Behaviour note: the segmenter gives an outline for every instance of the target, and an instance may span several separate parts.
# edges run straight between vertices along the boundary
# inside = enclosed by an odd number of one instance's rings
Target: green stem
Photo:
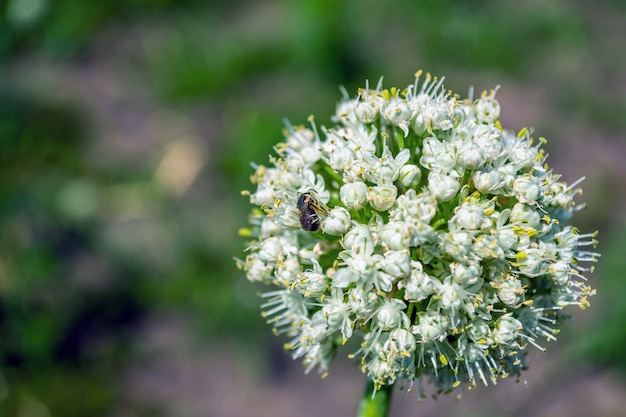
[[[375,383],[369,378],[367,382],[363,397],[360,403],[357,417],[387,417],[391,401],[392,385],[384,385],[375,389]]]

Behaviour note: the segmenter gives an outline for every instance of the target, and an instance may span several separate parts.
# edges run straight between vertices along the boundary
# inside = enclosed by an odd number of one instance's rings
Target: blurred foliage
[[[483,1],[458,2],[454,0],[413,2],[395,1],[381,3],[373,0],[337,2],[329,0],[307,0],[295,3],[272,2],[277,10],[266,17],[271,20],[261,27],[248,24],[255,12],[268,12],[255,3],[243,8],[239,15],[211,13],[200,21],[185,15],[174,18],[169,28],[171,32],[158,46],[159,51],[147,53],[146,69],[153,69],[157,87],[169,98],[203,97],[207,94],[221,92],[253,83],[263,74],[290,71],[303,73],[313,78],[321,77],[331,85],[358,82],[367,75],[377,78],[387,66],[394,53],[407,54],[396,49],[407,39],[416,39],[418,51],[409,51],[427,62],[435,62],[435,67],[458,66],[469,68],[492,68],[515,74],[521,74],[529,70],[536,58],[563,44],[579,43],[582,47],[589,38],[582,20],[572,9],[557,3],[540,3],[522,6],[515,2]],[[389,48],[380,48],[381,43]]]
[[[5,94],[0,97],[0,157],[3,168],[0,172],[0,317],[0,369],[8,385],[5,400],[0,402],[0,415],[25,415],[23,409],[43,402],[49,409],[68,416],[93,415],[111,404],[116,394],[114,381],[115,371],[128,353],[125,341],[129,335],[130,328],[143,313],[144,308],[138,296],[135,275],[118,267],[107,283],[90,283],[75,270],[77,263],[98,253],[93,240],[94,224],[69,222],[58,215],[56,193],[62,183],[78,176],[92,176],[81,160],[81,146],[85,141],[80,114],[70,106],[58,103],[34,102],[25,98]],[[78,376],[82,382],[78,385],[69,382]],[[87,401],[76,402],[77,394]]]
[[[88,2],[77,0],[9,0],[0,5],[0,182],[0,415],[37,415],[37,410],[60,416],[104,416],[123,406],[125,397],[119,382],[124,370],[138,355],[133,337],[146,319],[164,312],[180,313],[206,343],[232,337],[261,347],[270,336],[259,315],[255,290],[233,266],[232,256],[241,256],[242,239],[236,237],[237,228],[246,225],[247,205],[238,192],[249,187],[250,161],[264,162],[281,135],[283,119],[299,125],[312,113],[319,127],[327,123],[341,83],[352,94],[365,78],[374,84],[383,73],[387,84],[405,84],[420,66],[435,73],[485,73],[526,80],[546,77],[555,93],[557,111],[622,137],[626,136],[622,90],[610,87],[623,76],[624,58],[615,52],[623,39],[611,33],[610,17],[622,18],[626,11],[619,1],[590,11],[586,2],[444,1],[427,0],[422,2],[358,0],[253,1],[147,0]],[[94,160],[88,156],[94,142],[93,117],[82,105],[59,97],[56,85],[46,91],[22,76],[19,65],[35,56],[45,65],[41,72],[102,59],[128,78],[151,104],[169,111],[197,113],[207,137],[202,144],[167,137],[170,147],[125,165],[115,160]],[[626,311],[618,299],[603,303],[611,317],[587,336],[586,355],[602,363],[624,363],[623,346]],[[181,147],[200,157],[194,179],[182,192],[174,192],[158,166]],[[622,285],[621,235],[614,246],[601,234],[603,257],[597,276],[604,277],[600,293],[618,295]],[[610,214],[613,192],[601,189],[603,201],[597,203],[595,215]],[[465,91],[464,78],[450,79],[452,90]],[[135,409],[135,415],[159,415],[151,406]],[[183,157],[172,170],[190,165]]]
[[[623,276],[626,269],[626,259],[624,255],[624,247],[626,247],[626,225],[622,225],[614,230],[612,236],[605,236],[610,240],[608,244],[602,244],[602,259],[598,266],[597,274],[602,278],[601,291],[593,304],[596,315],[603,318],[584,331],[580,341],[571,350],[572,357],[585,362],[589,365],[600,365],[614,372],[622,378],[626,367],[626,355],[623,348],[626,344],[626,304],[623,300],[626,289],[626,281]]]
[[[205,3],[198,0],[116,0],[102,2],[87,2],[79,0],[7,0],[0,12],[0,18],[7,23],[0,32],[0,53],[9,53],[31,48],[44,48],[54,54],[69,56],[78,52],[80,48],[86,48],[90,38],[108,25],[138,16],[145,18],[178,9],[187,8],[196,4]]]

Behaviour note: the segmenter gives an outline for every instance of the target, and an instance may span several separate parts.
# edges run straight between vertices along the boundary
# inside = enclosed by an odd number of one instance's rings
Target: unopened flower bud
[[[389,329],[399,327],[405,322],[409,320],[403,310],[406,308],[406,304],[400,300],[396,299],[387,299],[378,310],[376,316],[378,326],[382,329]]]
[[[404,249],[402,250],[392,250],[385,252],[384,256],[384,260],[382,262],[382,269],[394,277],[403,277],[408,276],[410,269],[410,253],[408,249]]]
[[[369,124],[374,122],[378,118],[379,112],[379,108],[377,103],[373,100],[369,100],[365,101],[360,101],[356,104],[355,109],[355,113],[356,119],[360,122]]]
[[[452,222],[456,224],[460,227],[464,229],[471,230],[475,230],[480,229],[484,218],[484,212],[483,208],[478,205],[474,204],[465,204],[460,206],[456,213],[452,218]]]
[[[396,199],[397,193],[397,189],[394,185],[390,184],[384,184],[382,185],[374,186],[370,188],[367,195],[367,199],[374,210],[381,212],[389,210],[393,205]]]
[[[362,182],[353,182],[351,183],[347,183],[342,186],[340,190],[340,198],[343,204],[348,208],[356,210],[360,210],[364,207],[367,202],[367,195],[368,189],[366,184]]]
[[[458,192],[461,186],[460,182],[455,178],[449,175],[444,175],[433,172],[431,172],[428,177],[429,183],[429,191],[436,197],[438,201],[445,202],[452,200]]]
[[[354,157],[352,151],[347,148],[344,147],[340,148],[336,148],[329,156],[329,164],[334,171],[342,172],[349,169],[352,163]]]
[[[493,285],[497,285],[497,294],[499,299],[505,304],[514,308],[518,308],[524,300],[525,289],[524,289],[520,280],[513,277],[510,277],[506,279],[496,283]]]
[[[509,314],[508,314],[501,317],[496,321],[494,331],[494,338],[495,342],[505,345],[510,345],[515,342],[517,338],[518,338],[523,327],[520,321],[514,318]]]
[[[539,186],[533,181],[529,178],[525,177],[519,177],[514,181],[513,185],[513,189],[515,192],[518,199],[521,203],[533,204],[537,202],[540,196],[541,191]]]
[[[492,91],[492,94],[488,96],[486,95],[477,101],[474,106],[476,113],[476,118],[480,121],[484,123],[489,124],[494,122],[499,119],[500,113],[500,106],[497,100],[495,100],[495,91]]]
[[[427,311],[419,315],[419,320],[418,324],[415,328],[414,333],[421,335],[423,343],[437,340],[446,334],[450,322],[447,316],[438,313],[434,311]]]
[[[383,226],[380,232],[380,239],[387,249],[396,250],[400,250],[406,248],[409,244],[410,232],[406,223],[400,222],[390,222]]]
[[[398,179],[403,186],[408,187],[414,187],[420,182],[421,178],[421,172],[418,166],[413,164],[406,164],[400,168],[399,173]]]
[[[471,141],[466,141],[458,152],[457,159],[460,165],[466,169],[475,169],[479,168],[485,164],[486,160],[485,154],[483,151],[475,142]]]
[[[511,211],[510,220],[508,220],[512,223],[520,223],[525,224],[529,227],[537,229],[539,226],[541,221],[541,217],[539,213],[534,209],[524,204],[519,203],[514,205]]]
[[[322,230],[328,234],[337,236],[345,234],[348,229],[350,228],[351,222],[350,214],[345,208],[341,207],[334,207],[327,215],[322,223]]]

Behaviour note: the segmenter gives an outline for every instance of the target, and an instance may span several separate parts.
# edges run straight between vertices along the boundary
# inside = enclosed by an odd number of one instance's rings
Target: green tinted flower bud
[[[341,207],[334,207],[327,215],[322,223],[322,230],[328,234],[337,236],[345,234],[351,225],[351,220],[349,212],[345,208]]]
[[[384,225],[381,230],[380,239],[387,249],[394,250],[400,250],[405,248],[409,245],[410,232],[408,226],[403,222],[391,222]]]
[[[401,167],[399,171],[398,179],[403,186],[407,187],[411,187],[415,186],[420,182],[421,178],[421,172],[418,166],[413,164],[408,164]]]
[[[495,324],[493,336],[496,343],[504,345],[514,346],[518,337],[520,337],[523,328],[521,323],[518,319],[513,318],[511,314],[506,314],[498,319]]]
[[[475,262],[465,263],[455,263],[450,264],[450,269],[453,274],[455,281],[461,285],[466,286],[470,286],[476,284],[482,280],[482,276],[483,270],[480,264]]]
[[[513,189],[518,199],[522,203],[533,204],[537,202],[540,196],[541,191],[539,186],[533,181],[529,178],[525,177],[519,177],[514,181],[513,185]]]
[[[486,194],[497,194],[500,189],[503,185],[502,175],[496,170],[490,170],[488,171],[474,171],[472,174],[472,178],[474,185],[479,192]]]
[[[421,336],[423,342],[427,342],[439,340],[445,336],[450,322],[447,316],[440,314],[435,311],[426,311],[426,312],[419,314],[419,320],[413,331],[413,333]]]
[[[385,252],[384,259],[381,263],[383,271],[384,271],[397,278],[402,277],[408,276],[410,269],[410,253],[408,249],[402,250],[392,250]]]
[[[469,230],[477,230],[481,228],[484,217],[484,209],[478,205],[474,204],[464,204],[459,207],[455,214],[452,218],[451,222],[457,225],[461,228]]]
[[[499,299],[505,304],[514,308],[519,308],[525,299],[525,291],[520,280],[513,277],[510,277],[500,282],[494,283],[494,285],[497,285],[497,294]]]
[[[406,308],[406,304],[400,300],[396,299],[385,299],[382,305],[378,309],[376,313],[376,322],[377,326],[384,330],[400,327],[405,327],[408,323],[408,318],[403,310]]]
[[[378,117],[379,113],[379,107],[377,102],[373,100],[366,101],[361,101],[357,103],[354,110],[355,112],[356,119],[360,122],[369,124],[375,122]]]
[[[457,194],[461,186],[459,180],[453,176],[440,174],[434,172],[430,172],[428,178],[430,192],[435,196],[438,201],[445,202],[452,200]]]
[[[536,229],[540,227],[541,218],[540,214],[534,209],[524,204],[519,203],[514,205],[511,211],[510,219],[509,221],[514,224],[517,223],[524,224],[528,226]]]
[[[375,186],[369,188],[367,196],[367,200],[369,201],[371,207],[375,210],[381,212],[389,210],[393,205],[396,199],[397,193],[397,189],[394,185],[390,184],[385,184],[381,185]]]
[[[340,198],[343,204],[348,208],[356,210],[360,210],[364,208],[367,201],[367,195],[368,189],[366,184],[362,182],[354,182],[352,183],[347,183],[342,186],[340,190]]]
[[[481,122],[488,124],[495,122],[499,118],[500,114],[500,107],[499,103],[495,99],[495,91],[497,90],[493,90],[489,96],[485,95],[475,103],[474,107],[476,112],[476,118]]]

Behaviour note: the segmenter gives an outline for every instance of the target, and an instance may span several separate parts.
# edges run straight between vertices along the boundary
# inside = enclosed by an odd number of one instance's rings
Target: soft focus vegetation
[[[128,370],[146,361],[145,329],[173,317],[184,325],[196,348],[209,350],[228,343],[243,357],[261,355],[276,374],[287,356],[272,353],[281,340],[274,338],[259,315],[257,291],[234,266],[233,257],[244,257],[237,229],[246,225],[248,205],[239,192],[249,187],[250,161],[263,162],[281,137],[283,118],[300,125],[313,113],[319,126],[327,123],[343,84],[352,95],[368,78],[372,84],[385,74],[385,85],[407,85],[418,68],[447,76],[448,88],[463,92],[474,82],[477,92],[500,83],[504,125],[518,128],[531,123],[538,136],[547,136],[550,166],[571,182],[586,174],[582,200],[590,206],[578,219],[582,231],[600,230],[600,252],[605,254],[592,278],[599,295],[592,300],[592,318],[573,323],[562,339],[586,366],[626,369],[623,290],[625,213],[626,101],[626,7],[620,2],[603,2],[431,1],[255,1],[143,0],[96,2],[77,0],[9,0],[0,6],[0,416],[32,416],[169,415],[161,408],[128,395]]]

